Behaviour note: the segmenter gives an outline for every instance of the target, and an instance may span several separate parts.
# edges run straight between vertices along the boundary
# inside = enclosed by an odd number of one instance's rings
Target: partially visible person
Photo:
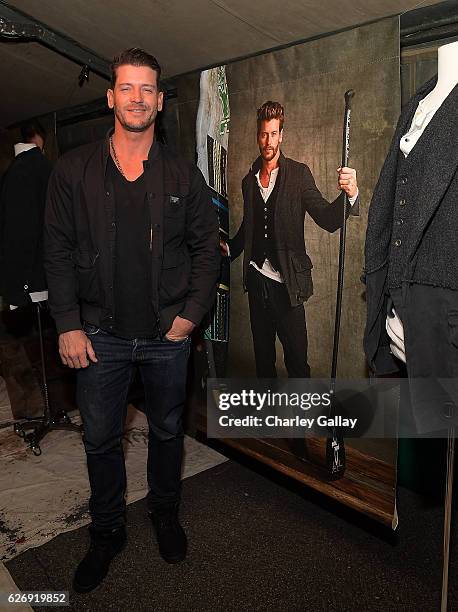
[[[14,310],[18,307],[29,307],[32,301],[44,301],[47,297],[43,258],[43,242],[42,237],[47,186],[52,167],[50,163],[43,153],[46,136],[46,132],[38,121],[30,121],[21,127],[21,142],[14,145],[15,157],[3,178],[0,199],[0,292],[4,302]],[[25,329],[20,329],[25,323],[23,315],[27,308],[23,308],[17,312],[6,311],[5,324],[14,335],[20,335]]]

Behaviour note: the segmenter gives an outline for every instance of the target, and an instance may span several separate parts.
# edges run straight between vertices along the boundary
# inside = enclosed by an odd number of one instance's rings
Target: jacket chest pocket
[[[166,184],[164,198],[164,242],[166,243],[184,235],[185,227],[186,211],[187,197],[188,191],[185,186],[175,184],[170,186]]]
[[[180,183],[170,184],[165,183],[164,190],[165,195],[164,210],[164,216],[177,219],[184,218],[186,209],[186,202],[189,191],[189,185]]]
[[[178,217],[184,213],[185,208],[184,203],[185,199],[183,196],[168,194],[166,196],[165,208],[164,212],[165,216],[172,217]]]

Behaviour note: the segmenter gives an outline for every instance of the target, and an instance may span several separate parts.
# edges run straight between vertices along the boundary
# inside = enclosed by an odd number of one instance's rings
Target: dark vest
[[[280,170],[276,179],[274,188],[266,202],[263,200],[256,178],[253,178],[256,182],[253,193],[254,222],[253,235],[253,244],[251,260],[255,262],[258,267],[261,268],[265,259],[268,258],[274,269],[281,272],[276,250],[275,233],[275,211],[279,184]]]
[[[458,290],[458,260],[457,253],[458,217],[457,213],[458,191],[458,116],[456,109],[458,102],[458,84],[436,112],[407,158],[402,159],[399,144],[401,138],[408,130],[419,102],[432,90],[436,83],[436,78],[428,82],[406,106],[399,120],[395,136],[375,189],[369,211],[366,244],[365,270],[368,275],[381,269],[388,260],[390,267],[386,281],[390,288],[406,284],[421,284]]]
[[[414,238],[411,226],[412,219],[418,215],[418,208],[416,211],[415,187],[412,187],[412,178],[410,170],[411,166],[409,160],[410,154],[406,159],[401,150],[399,150],[395,191],[393,213],[393,220],[389,256],[389,265],[387,282],[390,289],[401,287],[403,280],[406,280],[407,270],[407,258],[414,244],[413,239]]]

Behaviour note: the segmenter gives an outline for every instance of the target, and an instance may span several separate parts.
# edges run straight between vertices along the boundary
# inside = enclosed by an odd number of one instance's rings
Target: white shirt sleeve
[[[350,198],[349,196],[348,200],[350,205],[353,206],[357,199],[359,195],[359,189],[357,189],[357,191],[356,195]]]

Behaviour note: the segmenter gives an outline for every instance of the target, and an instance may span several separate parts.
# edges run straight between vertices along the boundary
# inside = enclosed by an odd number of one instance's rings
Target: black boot
[[[185,533],[178,520],[178,513],[179,503],[174,504],[152,510],[149,513],[155,531],[160,554],[167,563],[177,563],[185,559],[187,548],[187,539]]]
[[[91,527],[89,528],[91,540],[90,548],[85,556],[78,566],[73,581],[73,587],[76,592],[82,593],[86,593],[91,591],[99,585],[108,573],[110,563],[115,556],[124,548],[127,539],[125,527],[121,527],[113,530],[103,531],[97,531]]]

